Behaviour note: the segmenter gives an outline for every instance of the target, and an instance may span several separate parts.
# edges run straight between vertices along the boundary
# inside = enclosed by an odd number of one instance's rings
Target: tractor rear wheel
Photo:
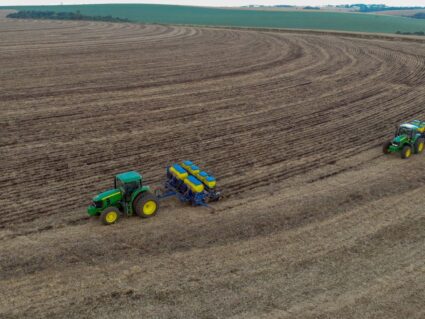
[[[412,153],[412,147],[408,145],[405,145],[402,150],[401,153],[401,158],[403,159],[407,159],[411,157]]]
[[[389,148],[392,143],[391,141],[388,141],[384,143],[383,148],[383,152],[384,154],[388,154],[390,153]]]
[[[414,148],[415,154],[420,154],[424,151],[425,145],[425,139],[421,138],[419,138],[416,142]]]
[[[108,207],[101,213],[100,218],[101,222],[105,225],[110,225],[115,223],[119,220],[120,216],[120,212],[118,208],[114,207]]]
[[[147,218],[152,217],[157,213],[159,206],[159,201],[157,197],[150,193],[144,193],[135,200],[135,204],[134,207],[136,215],[137,215],[142,218]]]

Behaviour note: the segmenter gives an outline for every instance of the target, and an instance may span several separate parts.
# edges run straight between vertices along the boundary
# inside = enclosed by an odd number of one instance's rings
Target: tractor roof
[[[412,129],[415,129],[419,128],[417,126],[410,123],[405,123],[399,126],[402,127],[410,129],[414,130]]]
[[[133,171],[128,172],[122,173],[116,175],[116,178],[120,180],[124,183],[136,181],[142,180],[142,175],[137,172]]]

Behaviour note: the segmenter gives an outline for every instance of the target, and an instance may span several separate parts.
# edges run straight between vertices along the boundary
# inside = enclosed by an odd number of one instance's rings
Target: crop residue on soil
[[[0,288],[0,317],[11,318],[84,318],[363,318],[373,316],[385,318],[419,318],[423,316],[424,284],[424,156],[414,156],[407,161],[381,155],[381,144],[390,137],[397,123],[415,118],[425,120],[425,44],[319,35],[148,25],[85,22],[8,20],[0,16],[0,147],[1,151],[0,184],[2,190],[0,220]],[[111,227],[102,227],[96,220],[86,219],[85,208],[94,194],[111,186],[113,174],[128,170],[141,170],[147,184],[154,186],[162,181],[167,163],[189,158],[215,175],[227,198],[216,204],[216,215],[172,201],[164,202],[157,217],[145,220],[130,217]]]

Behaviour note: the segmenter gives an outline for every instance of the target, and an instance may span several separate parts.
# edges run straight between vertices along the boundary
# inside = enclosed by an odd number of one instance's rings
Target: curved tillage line
[[[2,200],[3,212],[0,218],[1,227],[49,216],[60,223],[64,214],[72,214],[67,218],[81,218],[81,208],[97,190],[109,187],[109,177],[118,172],[130,169],[141,169],[151,185],[163,180],[163,168],[170,162],[190,157],[216,176],[228,195],[243,198],[264,186],[283,183],[290,178],[377,147],[399,121],[416,117],[425,119],[425,60],[424,44],[389,41],[353,39],[341,37],[169,26],[59,21],[8,21],[7,32],[0,33],[0,75],[1,124],[4,129],[0,141],[0,152],[12,160],[5,161],[0,168],[0,185],[9,190],[9,196]]]

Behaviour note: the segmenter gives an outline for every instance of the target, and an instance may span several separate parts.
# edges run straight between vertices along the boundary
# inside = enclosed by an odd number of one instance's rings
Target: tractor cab
[[[416,136],[417,132],[417,128],[416,126],[409,123],[407,123],[399,126],[396,130],[395,136],[396,138],[402,136],[412,139]]]
[[[142,175],[137,172],[133,171],[129,171],[131,172],[127,172],[116,175],[114,179],[114,187],[115,189],[119,189],[123,195],[123,197],[126,202],[130,201],[132,195],[134,191],[142,187]]]

